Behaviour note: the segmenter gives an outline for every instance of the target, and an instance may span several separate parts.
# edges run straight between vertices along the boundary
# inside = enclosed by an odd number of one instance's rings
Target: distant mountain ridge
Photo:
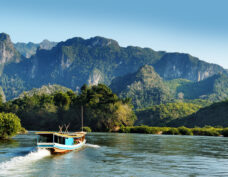
[[[36,54],[37,49],[42,49],[51,50],[56,44],[57,46],[57,42],[52,42],[46,39],[44,40],[40,43],[34,43],[30,42],[28,43],[18,42],[14,44],[15,49],[23,55],[24,57],[29,58],[33,55]]]
[[[43,85],[52,84],[58,84],[70,88],[74,90],[79,88],[86,83],[91,85],[100,83],[111,84],[112,80],[120,76],[124,76],[135,72],[145,65],[153,66],[156,72],[165,80],[170,80],[178,78],[187,79],[193,81],[200,81],[219,73],[227,74],[227,70],[218,65],[208,63],[200,60],[187,54],[175,53],[168,53],[159,51],[155,51],[149,48],[143,48],[130,46],[126,47],[120,47],[117,41],[98,36],[89,39],[85,39],[78,37],[72,38],[54,45],[54,46],[47,44],[45,45],[48,49],[37,48],[36,53],[29,59],[27,59],[20,54],[14,47],[11,41],[8,43],[11,49],[10,52],[12,56],[18,56],[6,60],[4,57],[0,57],[0,62],[7,61],[2,67],[2,75],[0,79],[0,85],[2,86],[7,98],[10,99],[17,96],[22,92],[34,88],[38,88]],[[0,52],[0,56],[4,52]],[[4,41],[1,37],[0,40]]]
[[[168,53],[161,57],[163,58],[154,65],[155,69],[161,77],[168,80],[173,79],[181,78],[186,79],[193,81],[200,81],[205,79],[215,74],[222,73],[227,73],[226,69],[225,71],[221,66],[215,64],[211,64],[200,60],[199,59],[188,54],[178,53]]]

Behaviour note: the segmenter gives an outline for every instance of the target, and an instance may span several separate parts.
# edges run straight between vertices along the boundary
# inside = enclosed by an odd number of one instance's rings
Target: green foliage
[[[200,109],[200,107],[201,106],[190,103],[183,103],[179,102],[181,103],[172,103],[157,105],[148,108],[137,110],[136,113],[138,120],[136,121],[136,125],[145,124],[145,125],[154,126],[164,126],[166,125],[173,120],[178,119],[185,117],[194,113]]]
[[[222,135],[226,137],[227,135],[228,137],[228,128],[222,128],[208,127],[198,128],[200,127],[192,128],[188,128],[183,126],[181,127],[176,128],[174,127],[151,127],[143,125],[139,126],[122,127],[119,131],[121,133],[139,133],[152,134],[156,134],[175,135],[189,135],[208,136],[218,136]]]
[[[32,90],[24,92],[19,95],[19,97],[24,97],[25,95],[29,96],[33,96],[34,94],[37,95],[51,94],[57,92],[64,92],[62,93],[73,91],[70,89],[59,85],[53,84],[54,85],[49,84],[48,85],[44,85],[40,88],[33,88]]]
[[[92,132],[91,128],[89,127],[83,127],[83,131],[88,132]]]
[[[81,90],[81,93],[78,95],[72,91],[62,92],[60,91],[49,94],[38,94],[34,93],[30,95],[25,93],[24,96],[8,102],[4,103],[0,106],[1,111],[9,112],[13,112],[21,118],[22,124],[26,129],[33,130],[58,130],[58,126],[61,125],[70,123],[71,130],[79,130],[81,125],[81,108],[83,105],[84,113],[84,125],[87,126],[96,131],[116,131],[122,126],[128,126],[132,125],[136,119],[136,117],[132,109],[132,104],[131,106],[130,100],[126,99],[123,100],[117,97],[117,95],[113,94],[110,88],[102,84],[95,86],[90,86],[84,85]]]
[[[190,115],[183,117],[179,119],[173,120],[170,122],[169,122],[168,126],[180,126],[193,127],[197,126],[199,127],[203,127],[206,125],[214,126],[219,126],[228,127],[228,101],[222,101],[224,102],[220,102],[212,104],[206,107],[200,109],[196,112]]]
[[[163,132],[163,134],[172,135],[180,135],[179,129],[177,128],[169,128],[169,129]]]
[[[193,135],[193,134],[192,130],[183,126],[182,127],[178,127],[178,130],[181,135]]]
[[[228,96],[228,76],[224,74],[217,74],[199,82],[194,82],[183,79],[176,79],[168,81],[166,81],[166,86],[170,89],[172,94],[175,95],[176,100],[177,99],[182,100],[203,99],[208,100],[208,102],[212,102],[219,101],[226,99]]]
[[[219,136],[220,134],[220,133],[219,129],[213,128],[214,127],[210,128],[193,128],[192,131],[194,135],[207,136]]]
[[[113,92],[118,94],[120,97],[125,98],[131,98],[133,104],[135,108],[141,108],[168,102],[172,100],[168,89],[163,82],[162,78],[155,72],[152,66],[146,65],[142,67],[136,72],[122,77],[119,77],[113,80],[111,85],[109,86],[112,88]]]
[[[0,113],[0,138],[2,139],[10,137],[15,135],[22,130],[22,129],[21,125],[20,120],[15,114],[11,113]]]
[[[224,128],[222,131],[222,134],[224,137],[228,137],[228,128]]]
[[[86,119],[89,121],[90,127],[93,126],[92,130],[99,131],[115,131],[119,129],[121,125],[133,125],[134,122],[136,118],[134,112],[133,113],[131,104],[125,102],[125,103],[114,94],[112,93],[111,89],[106,86],[102,84],[98,84],[97,86],[88,87],[84,86],[82,87],[82,91],[78,98],[79,102],[79,103],[83,104],[85,110],[87,110],[85,113]]]
[[[18,96],[21,92],[50,83],[54,83],[66,86],[75,89],[76,87],[80,87],[85,83],[89,83],[93,84],[98,82],[92,78],[98,77],[99,84],[100,83],[110,84],[112,79],[119,76],[134,72],[140,67],[146,64],[153,64],[163,56],[165,52],[157,52],[148,48],[132,47],[132,46],[124,48],[119,46],[117,42],[113,40],[100,37],[95,37],[87,40],[80,38],[73,38],[66,41],[58,43],[58,45],[50,50],[43,50],[41,49],[37,50],[36,54],[31,57],[29,61],[25,59],[18,63],[12,63],[4,67],[4,73],[9,79],[16,75],[18,78],[16,82],[23,82],[19,93],[14,93],[13,89],[17,91],[19,88],[15,86],[11,87],[9,86],[13,84],[9,82],[5,83],[4,91],[13,88],[11,92],[6,92],[7,100]],[[30,56],[35,46],[27,46],[23,44],[19,44],[15,46],[26,56]]]
[[[69,109],[70,101],[71,101],[68,95],[68,94],[62,92],[58,92],[54,94],[54,98],[53,98],[55,105],[61,108],[61,109],[65,109],[65,110]]]

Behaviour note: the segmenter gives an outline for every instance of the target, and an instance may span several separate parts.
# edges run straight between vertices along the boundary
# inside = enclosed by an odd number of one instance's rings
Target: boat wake
[[[0,176],[3,175],[8,175],[15,174],[19,175],[21,173],[19,172],[24,172],[26,167],[29,168],[29,167],[31,164],[31,163],[41,159],[45,157],[50,156],[50,151],[43,149],[41,150],[33,151],[28,154],[24,156],[20,156],[14,157],[8,161],[0,163]]]
[[[85,145],[86,147],[99,148],[100,146],[99,145],[89,144],[86,143]]]

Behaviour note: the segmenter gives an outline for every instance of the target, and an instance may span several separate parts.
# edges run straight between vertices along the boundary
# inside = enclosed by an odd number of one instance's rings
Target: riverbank
[[[121,127],[119,131],[121,133],[137,133],[152,134],[156,134],[175,135],[186,135],[205,136],[221,136],[228,137],[228,128],[219,128],[208,126],[202,127],[204,128],[197,127],[193,128],[181,127],[174,128],[176,127],[151,127],[143,125],[141,126],[122,127]]]

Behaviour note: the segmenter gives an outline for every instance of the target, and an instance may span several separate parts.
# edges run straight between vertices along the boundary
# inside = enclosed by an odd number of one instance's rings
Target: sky
[[[188,53],[210,63],[216,63],[228,69],[228,0],[0,0],[0,31],[9,34],[13,42],[33,42],[37,43],[45,39],[58,42],[66,40],[73,37],[82,37],[86,39],[95,36],[101,36],[113,39],[118,41],[119,45],[125,47],[130,45],[133,46],[148,47],[158,51],[177,52],[181,52]]]

